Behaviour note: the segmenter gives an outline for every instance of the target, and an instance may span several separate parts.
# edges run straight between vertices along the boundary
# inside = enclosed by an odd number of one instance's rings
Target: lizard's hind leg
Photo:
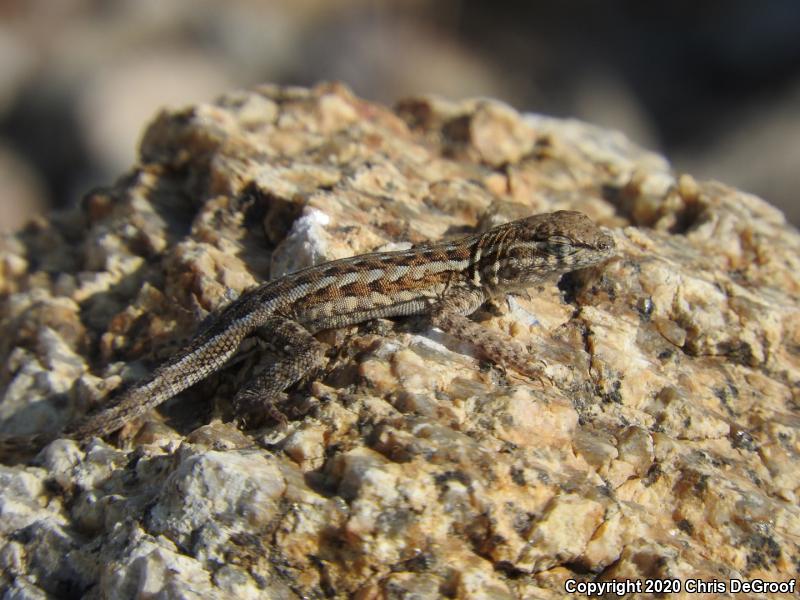
[[[324,365],[325,346],[314,338],[305,328],[296,321],[283,317],[272,317],[261,329],[261,334],[278,356],[262,371],[252,378],[237,394],[234,399],[234,407],[237,423],[241,426],[252,426],[264,422],[265,416],[281,423],[286,423],[286,416],[275,406],[284,396],[284,390],[302,378],[306,373]]]

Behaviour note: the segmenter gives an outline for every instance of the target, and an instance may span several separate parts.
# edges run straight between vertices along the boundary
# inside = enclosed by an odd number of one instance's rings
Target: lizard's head
[[[488,231],[484,236],[488,242],[484,247],[484,255],[481,260],[481,279],[499,291],[511,291],[515,289],[523,289],[546,279],[553,278],[570,271],[598,264],[613,256],[615,249],[614,238],[596,225],[583,213],[572,211],[560,211],[528,217]]]

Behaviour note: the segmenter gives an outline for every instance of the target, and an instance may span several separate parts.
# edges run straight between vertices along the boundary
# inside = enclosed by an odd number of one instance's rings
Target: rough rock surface
[[[476,360],[471,348],[409,322],[373,322],[318,336],[333,347],[328,366],[292,391],[289,426],[242,432],[228,424],[234,391],[261,356],[257,349],[106,442],[54,441],[28,465],[0,465],[0,583],[8,597],[355,598],[563,598],[567,581],[765,579],[788,582],[800,569],[800,397],[800,236],[770,204],[724,185],[675,175],[663,158],[635,147],[619,135],[581,123],[522,114],[494,101],[408,100],[391,110],[354,97],[340,85],[311,89],[264,87],[157,117],[143,137],[140,163],[114,186],[88,194],[79,210],[52,216],[0,241],[0,432],[17,434],[51,430],[84,413],[171,352],[205,316],[257,282],[324,260],[460,234],[520,216],[560,209],[579,209],[614,232],[619,258],[479,312],[474,318],[525,343],[554,381],[542,383]]]

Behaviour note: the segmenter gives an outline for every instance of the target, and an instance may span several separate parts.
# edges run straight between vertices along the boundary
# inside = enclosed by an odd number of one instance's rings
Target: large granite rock
[[[88,194],[79,210],[45,218],[0,241],[0,345],[0,431],[16,435],[58,429],[170,354],[203,318],[257,282],[329,259],[456,235],[525,215],[561,209],[579,209],[614,232],[619,258],[482,310],[474,318],[519,340],[544,366],[553,383],[534,381],[475,359],[472,348],[413,322],[373,322],[318,336],[333,347],[327,368],[296,387],[285,407],[293,417],[288,426],[241,432],[229,424],[232,395],[262,357],[256,344],[241,360],[104,442],[54,441],[30,463],[0,465],[0,581],[9,598],[81,597],[96,598],[563,598],[568,584],[679,579],[684,591],[691,581],[792,580],[800,563],[800,421],[798,389],[800,378],[800,237],[777,210],[758,198],[725,186],[676,175],[661,156],[637,148],[620,135],[581,123],[519,113],[495,101],[408,100],[391,110],[359,99],[339,85],[311,89],[263,87],[157,117],[143,136],[140,163],[112,187]]]

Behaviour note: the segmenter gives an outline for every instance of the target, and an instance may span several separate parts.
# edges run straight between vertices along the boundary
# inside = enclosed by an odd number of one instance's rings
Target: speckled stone
[[[522,114],[494,100],[409,99],[390,109],[358,98],[340,84],[305,89],[266,85],[156,117],[143,135],[139,163],[114,185],[88,193],[79,209],[54,215],[0,241],[0,432],[23,434],[56,429],[112,396],[114,390],[171,354],[204,318],[258,282],[322,261],[458,235],[537,212],[579,209],[613,232],[620,252],[617,259],[480,310],[473,318],[528,348],[549,378],[539,382],[482,361],[470,345],[414,322],[380,320],[317,336],[332,348],[325,367],[288,392],[289,425],[241,432],[230,424],[232,396],[265,357],[255,338],[232,365],[105,441],[54,441],[29,464],[0,465],[0,585],[10,597],[358,598],[564,598],[566,581],[661,578],[790,580],[800,564],[799,384],[800,380],[800,236],[769,203],[724,185],[673,172],[664,158],[636,147],[622,136],[581,122]]]

